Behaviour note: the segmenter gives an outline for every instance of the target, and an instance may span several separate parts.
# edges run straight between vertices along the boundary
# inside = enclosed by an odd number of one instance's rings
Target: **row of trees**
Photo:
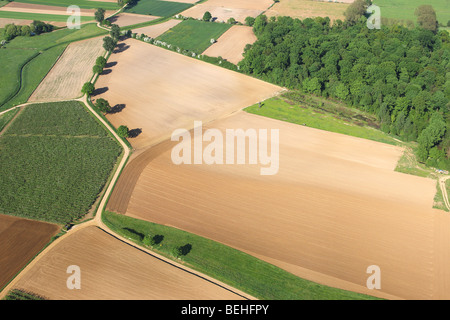
[[[420,159],[425,162],[429,157],[437,154],[433,148],[439,149],[441,158],[450,147],[450,135],[447,129],[450,112],[450,79],[448,71],[450,67],[450,37],[446,31],[434,31],[419,27],[410,30],[402,26],[384,26],[379,30],[369,30],[366,25],[366,18],[361,17],[357,20],[345,21],[339,20],[332,24],[328,18],[320,18],[299,20],[288,17],[268,18],[262,14],[254,20],[253,29],[258,40],[245,48],[244,59],[238,64],[241,70],[269,81],[293,89],[299,89],[307,93],[333,98],[377,115],[383,131],[394,134],[406,140],[418,140],[422,148]]]
[[[6,24],[4,31],[5,40],[9,41],[13,39],[18,36],[29,36],[34,34],[38,35],[44,33],[53,31],[54,27],[53,25],[40,21],[35,20],[29,25],[18,26],[14,24]]]

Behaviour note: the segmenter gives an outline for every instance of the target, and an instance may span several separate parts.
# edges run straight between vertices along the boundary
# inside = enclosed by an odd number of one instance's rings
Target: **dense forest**
[[[304,92],[342,101],[349,105],[377,115],[383,131],[397,136],[406,141],[417,141],[419,146],[417,150],[418,159],[432,166],[450,169],[450,138],[450,90],[450,37],[446,31],[430,30],[422,27],[408,28],[399,25],[391,26],[383,26],[379,29],[369,29],[366,24],[367,19],[363,16],[353,23],[338,20],[332,24],[328,18],[320,18],[299,20],[288,17],[268,18],[262,14],[254,21],[253,28],[258,40],[253,44],[246,47],[243,60],[239,64],[240,69],[244,72],[291,89],[298,89]]]

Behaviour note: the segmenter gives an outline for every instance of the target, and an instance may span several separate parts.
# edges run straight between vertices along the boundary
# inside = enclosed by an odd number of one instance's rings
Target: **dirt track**
[[[280,170],[278,176],[260,177],[258,166],[194,165],[174,166],[170,159],[171,146],[169,142],[140,155],[128,167],[132,173],[124,171],[115,191],[116,195],[126,188],[128,193],[145,162],[151,160],[138,179],[128,205],[112,196],[110,204],[134,217],[180,228],[221,242],[249,253],[307,279],[345,289],[397,299],[446,299],[450,297],[447,288],[450,283],[447,267],[450,262],[450,251],[448,247],[450,220],[445,213],[431,208],[435,191],[435,181],[402,174],[393,171],[401,152],[398,148],[369,141],[294,125],[243,113],[238,113],[208,126],[215,128],[280,128]],[[382,290],[375,292],[367,290],[364,285],[368,277],[366,270],[369,265],[378,265],[382,272]]]

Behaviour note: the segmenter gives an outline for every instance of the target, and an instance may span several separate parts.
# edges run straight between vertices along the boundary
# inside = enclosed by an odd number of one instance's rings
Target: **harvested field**
[[[197,5],[181,13],[184,16],[191,17],[197,19],[201,19],[206,11],[209,11],[214,19],[226,22],[229,18],[233,18],[240,22],[244,23],[246,17],[250,16],[252,17],[256,17],[262,13],[273,4],[273,0],[251,0],[247,1],[233,0],[223,1],[225,0],[208,0],[208,1]]]
[[[206,3],[211,6],[214,6],[230,8],[244,9],[257,10],[265,10],[270,7],[273,3],[273,0],[248,0],[244,1],[240,0],[208,0]]]
[[[0,289],[4,287],[11,279],[15,275],[50,241],[51,237],[57,233],[59,229],[57,225],[9,216],[0,214],[0,243],[2,244],[0,247]]]
[[[159,18],[160,17],[152,16],[148,16],[136,14],[126,13],[120,13],[108,19],[112,24],[116,24],[120,26],[118,27],[123,27],[136,24],[152,21]]]
[[[96,58],[104,54],[104,50],[102,44],[102,37],[99,37],[72,43],[68,46],[63,54],[29,99],[30,102],[49,101],[66,100],[76,98],[81,96],[81,89],[84,83],[88,81],[93,76],[92,66],[94,66]]]
[[[99,95],[94,94],[93,99],[100,97],[107,99],[111,105],[120,107],[121,111],[107,116],[109,121],[115,126],[126,125],[132,130],[137,129],[143,131],[137,137],[129,140],[135,149],[142,149],[164,140],[171,136],[172,131],[178,128],[192,128],[194,120],[212,120],[266,99],[281,91],[280,87],[213,65],[155,46],[133,39],[128,39],[119,44],[123,49],[112,54],[109,60],[109,64],[113,65],[111,73],[100,76],[96,84]]]
[[[172,19],[165,22],[145,27],[134,29],[133,32],[135,32],[139,34],[144,34],[150,37],[155,38],[161,35],[168,30],[179,24],[179,23],[183,21],[181,20]]]
[[[248,44],[253,44],[257,39],[253,32],[253,30],[251,27],[243,26],[233,26],[227,31],[211,46],[206,50],[202,53],[208,56],[217,57],[221,56],[223,58],[235,64],[236,64],[243,59],[244,48]]]
[[[329,17],[331,21],[339,19],[344,20],[345,18],[343,14],[350,4],[346,3],[342,3],[326,2],[311,0],[281,0],[264,13],[269,17],[274,16],[289,16],[301,19],[319,17]]]
[[[219,22],[226,22],[228,19],[233,18],[237,21],[243,23],[245,22],[245,18],[249,16],[256,17],[264,11],[262,10],[235,8],[222,7],[209,5],[208,2],[206,2],[190,8],[180,14],[186,17],[191,17],[195,19],[201,19],[206,11],[210,12],[214,21]]]
[[[450,225],[449,215],[444,212],[432,209],[436,181],[393,172],[402,151],[398,147],[323,131],[240,112],[229,117],[209,124],[203,128],[234,129],[279,129],[280,139],[279,173],[273,176],[260,176],[260,165],[174,165],[171,160],[171,150],[175,143],[168,141],[141,154],[129,163],[117,185],[109,206],[130,216],[175,227],[227,244],[281,267],[303,278],[328,285],[386,298],[401,299],[448,299],[450,250],[448,246]],[[372,264],[381,268],[381,290],[368,290],[365,285],[369,275],[366,271]],[[129,203],[126,194],[138,179]]]
[[[38,294],[49,299],[74,300],[104,300],[108,299],[119,300],[135,299],[140,300],[180,300],[213,299],[240,300],[242,297],[214,283],[179,268],[131,246],[95,227],[91,226],[78,231],[60,242],[36,263],[18,282],[15,287]],[[81,290],[69,290],[65,284],[70,275],[66,271],[70,265],[79,266],[81,274]]]

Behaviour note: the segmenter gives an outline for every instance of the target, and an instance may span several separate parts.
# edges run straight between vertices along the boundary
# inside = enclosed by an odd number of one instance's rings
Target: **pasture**
[[[448,21],[450,20],[450,2],[447,0],[429,0],[425,1],[421,0],[374,0],[373,3],[379,6],[381,10],[381,18],[392,18],[398,20],[410,20],[416,23],[417,17],[414,13],[416,8],[424,4],[432,6],[436,12],[438,22],[446,26]]]
[[[133,6],[128,5],[124,12],[146,15],[149,15],[163,17],[167,17],[172,16],[188,8],[192,7],[192,4],[188,3],[168,1],[156,0],[140,0]]]
[[[29,4],[45,5],[52,6],[68,7],[72,5],[76,5],[83,9],[93,9],[102,8],[106,10],[118,10],[119,7],[116,1],[112,2],[108,1],[102,1],[80,0],[75,1],[71,0],[15,0],[15,2]]]
[[[80,102],[59,102],[30,105],[24,108],[0,137],[0,161],[2,165],[0,169],[0,187],[3,191],[0,196],[0,213],[62,224],[75,221],[87,214],[101,192],[121,151],[120,147],[92,117]]]
[[[0,270],[3,270],[0,274],[0,290],[42,249],[59,230],[57,225],[8,216],[0,214],[0,243],[3,243],[0,247]]]
[[[16,283],[14,288],[34,293],[52,300],[185,300],[240,300],[244,298],[226,287],[218,286],[216,280],[210,281],[168,263],[142,250],[133,247],[100,229],[94,226],[90,226],[78,231],[60,242],[55,246],[44,256]],[[82,275],[80,290],[69,290],[66,285],[67,275],[66,270],[69,265],[76,265],[80,267]]]
[[[180,48],[193,51],[199,54],[205,51],[209,47],[211,46],[211,39],[217,39],[226,31],[231,28],[231,24],[225,24],[192,20],[184,20],[157,38],[159,40]]]
[[[30,96],[51,69],[68,44],[72,42],[97,36],[108,33],[104,30],[97,28],[95,24],[87,24],[78,29],[64,29],[51,32],[32,37],[19,36],[8,43],[4,49],[0,50],[0,57],[2,61],[6,61],[5,69],[0,80],[0,111],[26,102]]]

